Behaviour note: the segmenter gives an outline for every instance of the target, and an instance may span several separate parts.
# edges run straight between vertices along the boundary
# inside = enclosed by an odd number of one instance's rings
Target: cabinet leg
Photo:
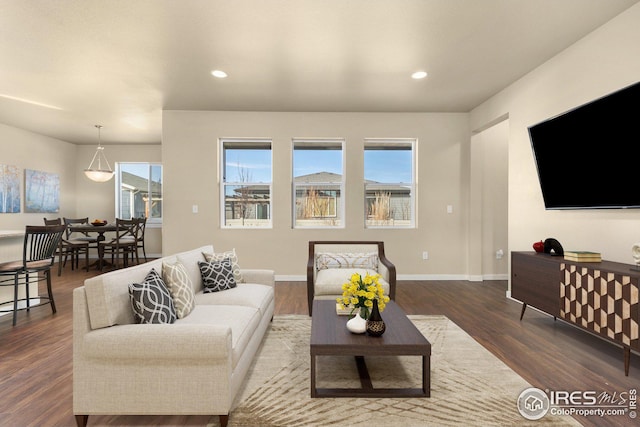
[[[523,303],[522,309],[521,311],[520,320],[522,320],[524,314],[526,309],[527,305],[526,303]]]
[[[628,376],[629,374],[630,360],[630,348],[628,347],[623,347],[624,355],[624,364],[625,376]]]

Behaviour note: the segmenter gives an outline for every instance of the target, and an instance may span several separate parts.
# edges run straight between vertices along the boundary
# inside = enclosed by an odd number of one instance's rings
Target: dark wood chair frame
[[[26,226],[25,231],[22,260],[8,262],[0,264],[0,286],[14,286],[14,292],[13,305],[12,309],[0,310],[0,312],[13,312],[13,325],[16,325],[18,311],[31,309],[46,304],[50,304],[54,315],[56,311],[55,303],[52,291],[50,270],[54,262],[56,251],[59,247],[60,241],[65,230],[65,225],[56,225],[54,226]],[[31,305],[30,285],[41,281],[46,281],[48,296],[39,295],[35,296],[41,301],[37,304]],[[19,298],[19,289],[23,284],[26,290],[24,298]],[[20,308],[17,307],[21,301],[25,301],[25,306]],[[0,303],[5,304],[10,301]]]
[[[82,252],[85,256],[85,270],[89,272],[89,250],[90,246],[87,240],[69,238],[72,233],[67,224],[64,224],[65,228],[65,232],[63,237],[60,242],[59,248],[56,254],[59,256],[58,267],[58,276],[61,275],[63,266],[65,266],[69,255],[71,256],[71,262],[72,270],[79,268],[79,259]],[[44,224],[49,226],[54,225],[63,225],[61,218],[53,219],[44,218]]]
[[[135,256],[136,263],[139,264],[139,253],[140,249],[142,249],[144,261],[147,262],[147,258],[146,253],[144,240],[145,236],[147,217],[141,217],[139,218],[133,218],[131,219],[137,221],[137,227],[135,230],[135,234],[136,246],[135,250],[130,253],[132,262]]]
[[[128,267],[128,263],[129,255],[135,256],[137,247],[137,239],[138,219],[124,219],[116,218],[116,235],[111,241],[101,241],[98,243],[100,251],[104,254],[111,253],[111,261],[112,265],[116,266],[117,262],[116,256],[122,254],[123,266],[124,268]],[[103,257],[100,257],[99,264],[99,270],[103,269]]]
[[[97,249],[98,239],[94,236],[89,235],[89,233],[81,231],[74,231],[69,226],[66,235],[68,240],[69,239],[88,242],[90,248]],[[69,218],[63,217],[63,223],[68,226],[76,224],[89,224],[89,217],[81,218]]]
[[[389,278],[388,282],[390,287],[389,294],[390,299],[395,300],[396,288],[396,267],[391,261],[386,258],[384,250],[384,242],[380,241],[309,241],[307,272],[307,290],[309,315],[312,316],[312,311],[315,289],[314,279],[315,259],[315,245],[376,245],[378,250],[378,255],[379,261],[389,270]]]

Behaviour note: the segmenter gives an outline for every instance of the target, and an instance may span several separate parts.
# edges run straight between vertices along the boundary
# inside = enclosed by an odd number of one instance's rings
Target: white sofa
[[[166,414],[189,415],[220,415],[220,425],[225,426],[234,400],[273,316],[274,306],[274,272],[270,270],[241,270],[244,280],[234,288],[214,293],[204,293],[198,261],[205,261],[202,253],[213,253],[212,245],[199,248],[87,279],[83,286],[75,289],[73,295],[73,410],[78,426],[85,426],[89,415],[162,415]],[[194,286],[196,306],[190,314],[172,324],[136,324],[130,302],[128,286],[132,282],[141,283],[152,268],[161,273],[163,261],[169,263],[182,262]]]
[[[307,266],[307,290],[309,315],[312,316],[313,299],[326,299],[335,300],[343,295],[342,285],[350,280],[351,274],[358,273],[363,276],[368,273],[377,273],[381,275],[380,282],[386,294],[394,301],[396,290],[396,269],[394,264],[386,258],[384,250],[384,242],[380,241],[310,241]]]

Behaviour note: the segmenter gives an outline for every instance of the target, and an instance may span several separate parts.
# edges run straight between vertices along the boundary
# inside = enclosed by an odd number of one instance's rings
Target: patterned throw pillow
[[[223,261],[197,262],[200,268],[204,286],[203,292],[208,293],[222,291],[236,287],[236,283],[232,268],[232,263],[229,258],[225,258]]]
[[[137,323],[174,323],[176,319],[176,313],[171,296],[162,278],[154,268],[147,275],[142,283],[133,283],[129,285],[129,294],[132,307]]]
[[[204,258],[207,262],[216,261],[221,261],[228,257],[231,261],[234,277],[236,283],[242,283],[243,279],[238,262],[238,258],[234,248],[230,251],[223,252],[210,254],[211,253],[203,253]]]
[[[195,295],[193,289],[192,283],[183,264],[179,261],[174,264],[162,263],[162,276],[171,295],[175,307],[177,318],[180,319],[186,317],[195,308]]]
[[[320,270],[334,268],[356,268],[371,269],[377,272],[378,264],[378,257],[377,253],[320,253],[316,255],[316,266],[317,270]]]

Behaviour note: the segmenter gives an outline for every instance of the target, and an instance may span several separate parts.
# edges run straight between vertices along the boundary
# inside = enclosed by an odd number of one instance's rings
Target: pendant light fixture
[[[98,130],[98,147],[88,168],[84,170],[85,175],[90,179],[97,182],[105,182],[109,180],[113,177],[114,173],[107,160],[104,153],[104,148],[101,143],[101,131],[102,125],[94,125]],[[103,169],[102,163],[106,163],[106,169]]]

